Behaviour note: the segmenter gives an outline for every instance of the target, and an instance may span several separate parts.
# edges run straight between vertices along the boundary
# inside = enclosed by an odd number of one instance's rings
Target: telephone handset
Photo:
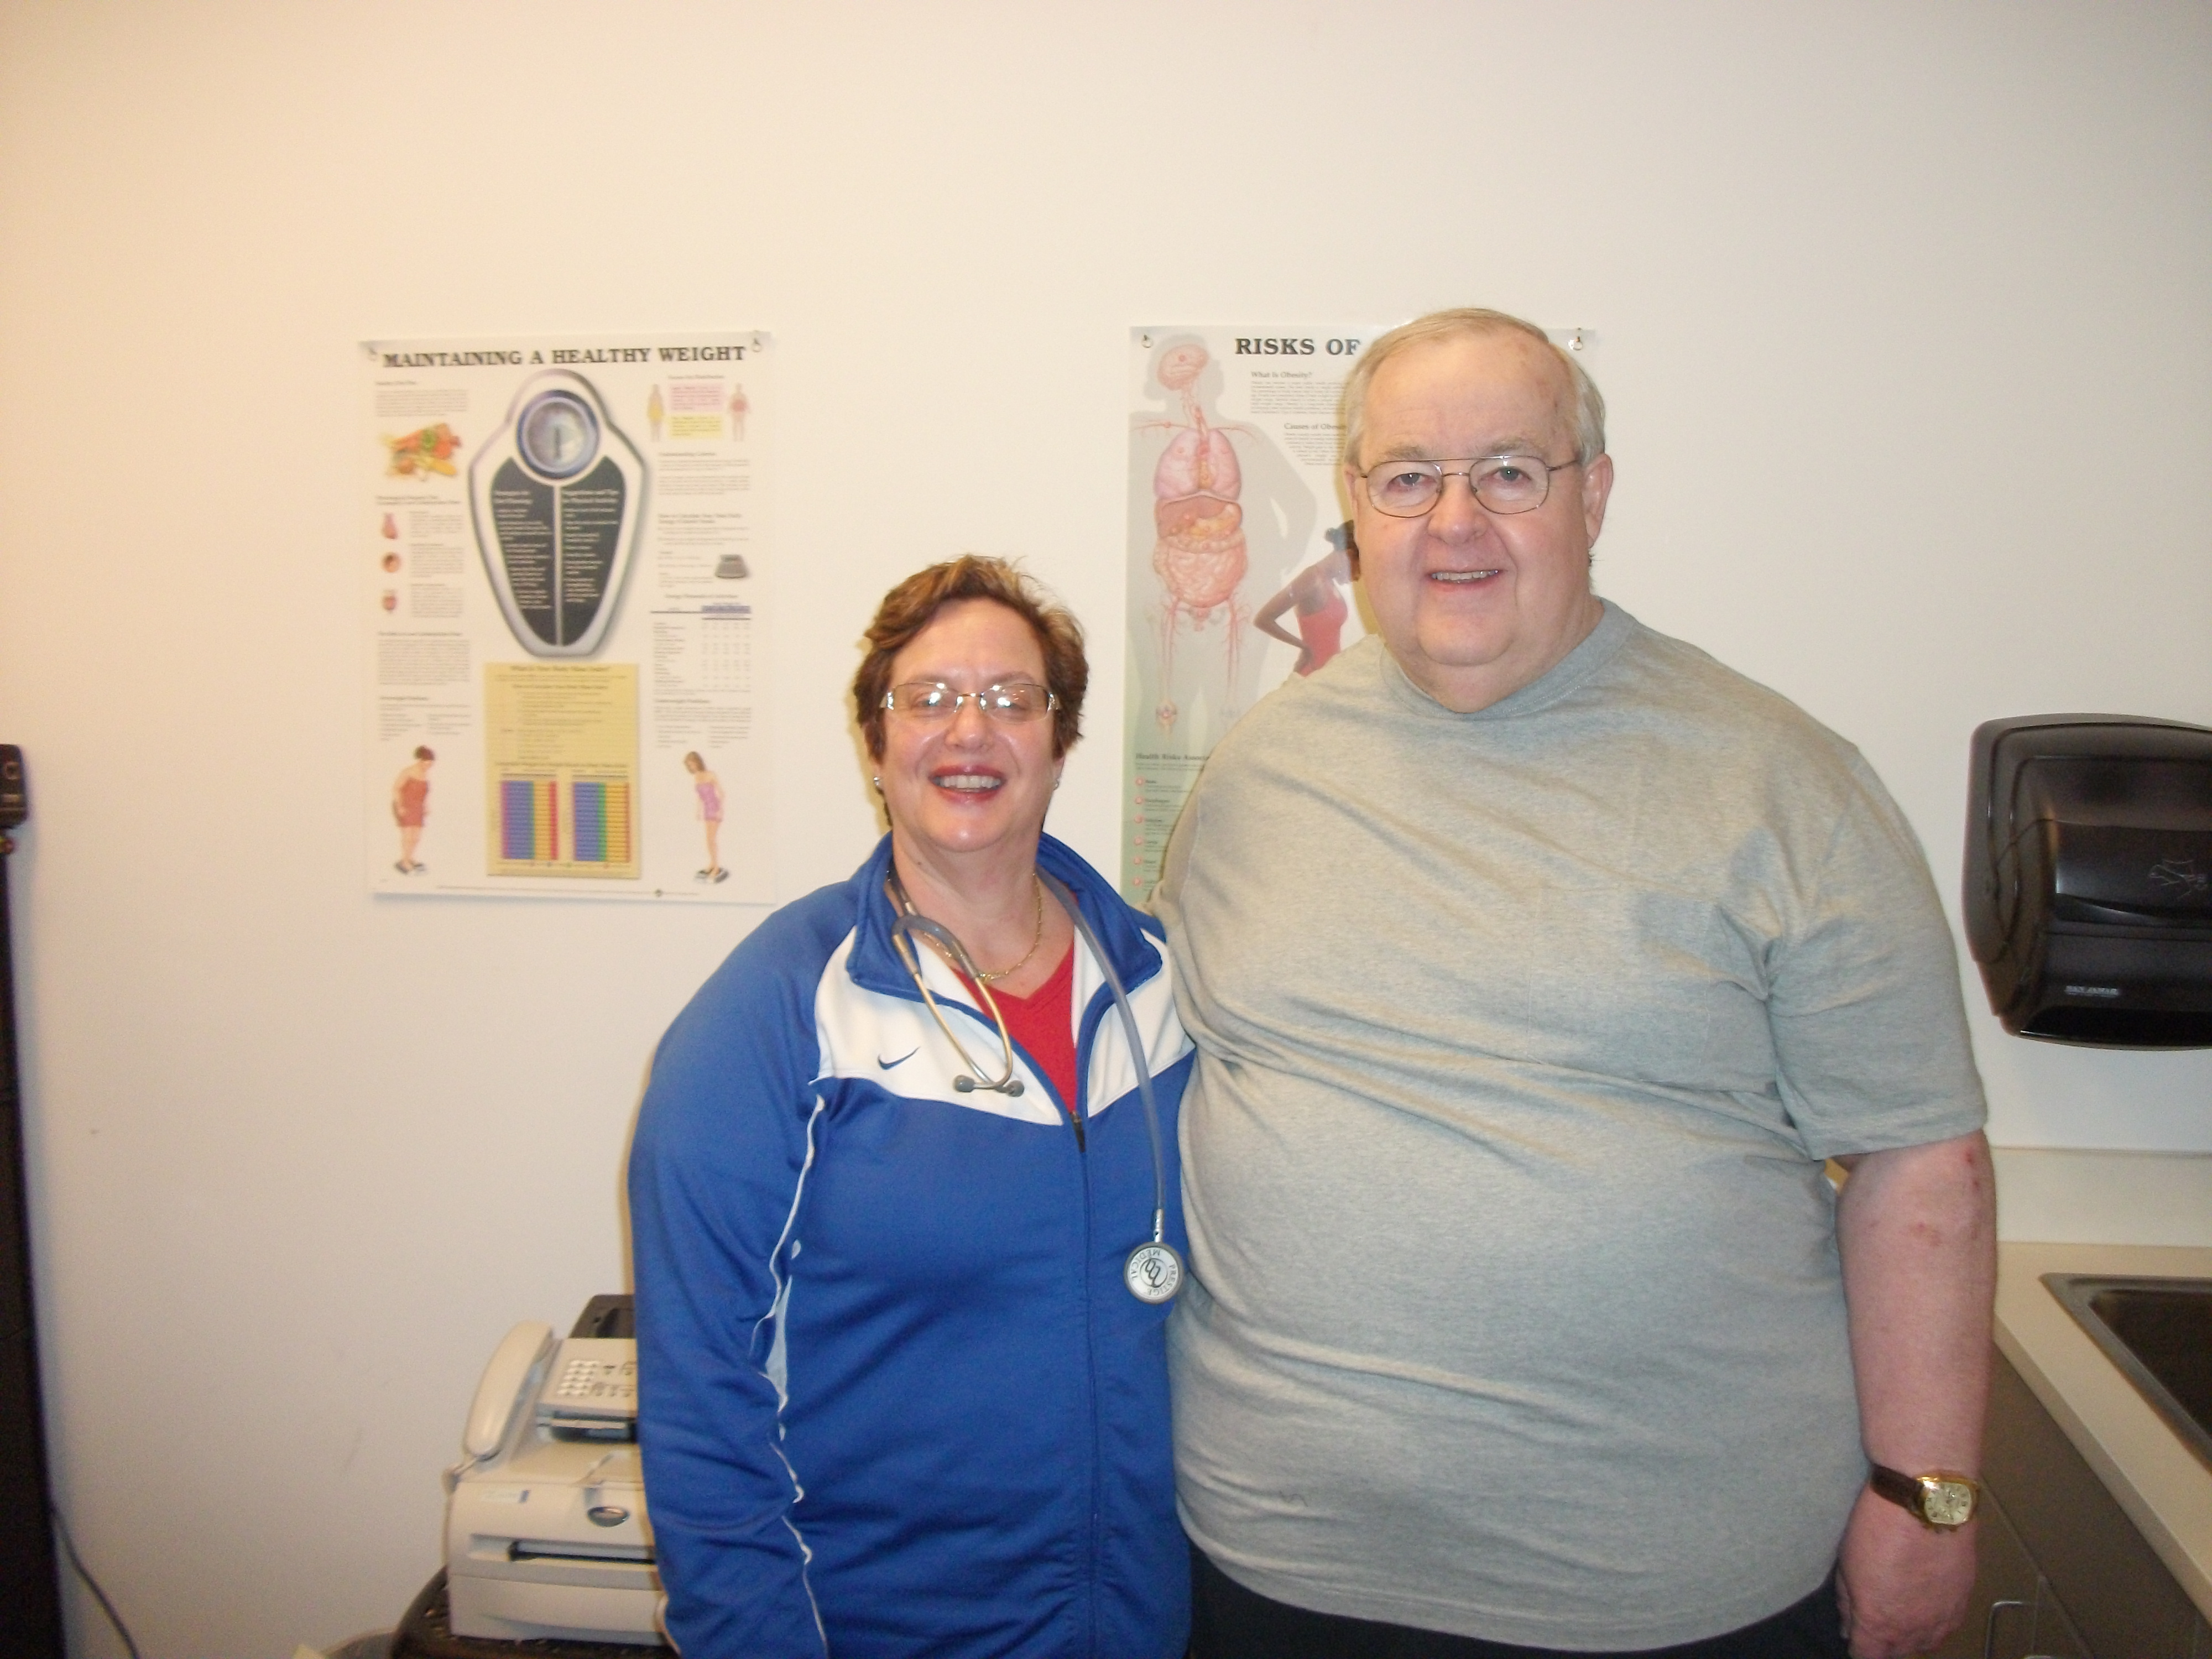
[[[470,1468],[498,1455],[526,1402],[534,1397],[556,1345],[551,1327],[542,1322],[521,1322],[511,1329],[495,1351],[480,1382],[467,1417],[463,1437],[464,1462],[447,1471],[447,1490]]]
[[[534,1420],[556,1438],[634,1440],[636,1408],[635,1344],[633,1340],[582,1337],[556,1339],[549,1324],[525,1321],[512,1328],[487,1364],[467,1417],[463,1437],[464,1462],[449,1473],[449,1481],[507,1451],[517,1423]]]

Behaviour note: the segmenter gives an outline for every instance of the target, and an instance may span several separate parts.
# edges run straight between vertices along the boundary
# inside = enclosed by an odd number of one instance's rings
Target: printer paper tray
[[[447,1584],[452,1631],[458,1636],[512,1640],[547,1639],[661,1644],[662,1639],[655,1619],[660,1595],[657,1583],[651,1588],[629,1589],[592,1588],[449,1572]]]

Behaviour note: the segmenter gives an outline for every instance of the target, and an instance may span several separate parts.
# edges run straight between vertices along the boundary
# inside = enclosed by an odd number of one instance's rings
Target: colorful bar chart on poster
[[[628,781],[591,778],[576,780],[573,785],[574,860],[578,863],[618,864],[629,861],[630,836],[629,786]]]
[[[583,665],[507,663],[485,665],[483,687],[487,746],[489,873],[495,877],[551,877],[635,881],[639,877],[637,668],[629,664]]]
[[[557,859],[559,816],[557,783],[552,778],[532,779],[509,777],[501,781],[499,811],[501,855],[505,861],[549,865]]]

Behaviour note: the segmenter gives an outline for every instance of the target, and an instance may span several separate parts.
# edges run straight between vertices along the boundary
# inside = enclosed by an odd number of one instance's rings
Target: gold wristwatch
[[[1978,1504],[1979,1483],[1964,1474],[1940,1470],[1911,1476],[1878,1464],[1870,1465],[1869,1485],[1876,1494],[1899,1505],[1931,1529],[1948,1532],[1959,1528],[1973,1517]]]

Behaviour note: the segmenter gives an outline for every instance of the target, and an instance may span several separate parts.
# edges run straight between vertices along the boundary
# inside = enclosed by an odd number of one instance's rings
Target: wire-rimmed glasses
[[[1419,517],[1432,510],[1442,497],[1446,477],[1465,476],[1477,501],[1492,514],[1512,514],[1533,511],[1547,501],[1552,473],[1581,464],[1576,459],[1553,465],[1534,455],[1500,454],[1484,457],[1441,460],[1410,459],[1383,460],[1363,475],[1368,497],[1377,511],[1400,519]]]
[[[1026,681],[1006,681],[973,691],[960,691],[940,682],[910,682],[890,687],[884,696],[883,708],[921,720],[944,721],[952,719],[962,707],[971,700],[982,713],[996,720],[1014,723],[1029,722],[1054,713],[1060,707],[1056,695],[1042,684]]]

